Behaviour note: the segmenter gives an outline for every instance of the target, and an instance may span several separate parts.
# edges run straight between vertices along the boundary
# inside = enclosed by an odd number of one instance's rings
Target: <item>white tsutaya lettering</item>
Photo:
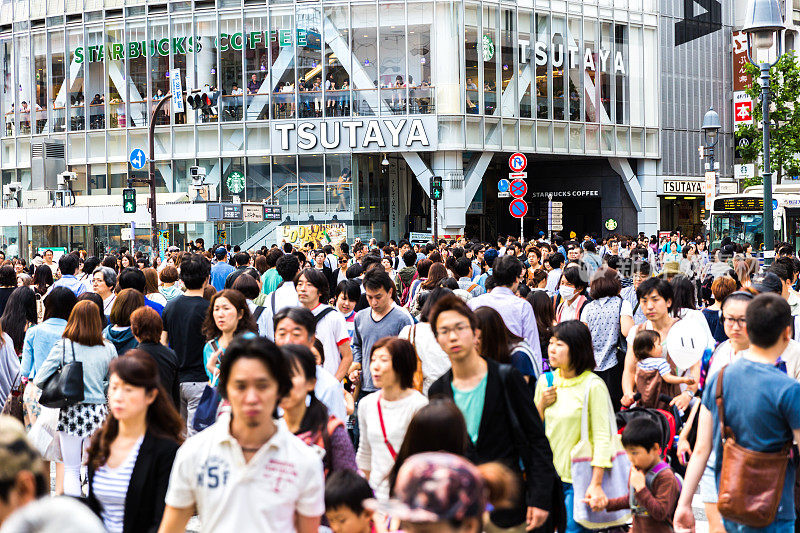
[[[342,128],[347,128],[349,131],[349,146],[352,150],[357,147],[357,140],[356,136],[357,128],[363,126],[363,121],[345,121],[341,123]]]
[[[399,136],[402,129],[406,122],[406,119],[401,119],[396,126],[393,121],[389,120],[384,120],[384,124],[389,131],[392,137],[391,146],[394,147],[400,147],[400,141]]]
[[[564,64],[564,48],[562,44],[559,44],[554,47],[552,63],[553,68],[561,68]]]
[[[406,142],[406,146],[410,148],[415,141],[420,142],[422,146],[426,147],[430,145],[429,141],[421,120],[419,119],[413,119],[410,123],[408,136]]]
[[[591,49],[587,48],[585,51],[584,62],[584,69],[595,71],[596,70],[593,53]]]
[[[537,41],[535,47],[535,64],[538,66],[545,66],[547,63],[547,51],[546,44],[540,41]]]
[[[623,58],[622,52],[617,52],[615,56],[615,73],[620,73],[624,75],[626,73]]]
[[[610,55],[610,51],[601,49],[600,51],[601,69],[602,73],[607,71],[607,65],[608,59]]]
[[[294,123],[275,123],[273,126],[276,130],[281,132],[281,146],[282,150],[289,150],[289,131],[295,128]]]
[[[329,124],[323,122],[320,127],[321,131],[321,140],[320,142],[323,148],[329,149],[338,148],[340,141],[340,129],[337,124]],[[328,125],[333,126],[333,135],[334,137],[332,141],[329,141],[328,134]]]
[[[316,146],[317,142],[317,136],[312,132],[308,131],[309,129],[313,130],[315,126],[314,123],[308,122],[303,122],[298,125],[297,131],[298,141],[297,145],[299,149],[310,150]]]
[[[363,148],[367,148],[370,143],[377,143],[379,147],[385,147],[386,145],[381,131],[379,122],[375,120],[369,120],[366,125],[366,130],[362,145]]]

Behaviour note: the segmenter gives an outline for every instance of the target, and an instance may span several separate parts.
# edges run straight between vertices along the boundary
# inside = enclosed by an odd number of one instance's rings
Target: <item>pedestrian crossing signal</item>
[[[443,196],[443,192],[442,179],[440,176],[433,176],[430,183],[431,199],[437,201],[442,200]]]
[[[136,213],[136,190],[133,188],[124,188],[123,191],[123,213]]]

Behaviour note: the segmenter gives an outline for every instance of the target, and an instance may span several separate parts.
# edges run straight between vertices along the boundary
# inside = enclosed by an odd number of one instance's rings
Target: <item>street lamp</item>
[[[774,238],[772,204],[772,174],[770,166],[769,104],[770,94],[770,70],[778,61],[782,54],[782,33],[785,28],[778,0],[749,0],[747,8],[745,26],[741,29],[747,35],[747,50],[748,58],[752,64],[760,69],[760,85],[761,89],[763,132],[763,161],[764,171],[762,175],[763,188],[764,265],[769,265],[774,257]],[[776,42],[777,45],[775,62],[770,63],[767,54]],[[759,54],[768,58],[759,63]],[[754,60],[753,48],[756,52]]]
[[[705,114],[701,128],[704,133],[704,142],[706,150],[706,156],[708,160],[709,170],[714,173],[715,181],[715,197],[719,196],[719,176],[715,168],[715,157],[714,148],[718,142],[718,133],[721,128],[721,123],[718,113],[714,111],[712,106]]]

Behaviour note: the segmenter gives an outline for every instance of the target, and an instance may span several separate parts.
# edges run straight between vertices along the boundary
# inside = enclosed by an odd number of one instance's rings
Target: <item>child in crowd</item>
[[[367,480],[354,471],[348,470],[340,470],[329,476],[326,484],[325,495],[326,516],[330,527],[334,533],[373,533],[375,529],[373,521],[373,511],[364,508],[364,501],[374,498],[374,494]]]
[[[666,385],[694,384],[694,379],[690,377],[679,377],[672,374],[672,370],[669,363],[663,356],[661,340],[659,333],[652,330],[642,330],[637,333],[633,342],[633,352],[638,361],[635,379],[635,391],[642,396],[638,403],[639,407],[654,408],[665,408],[665,402],[659,398],[663,394],[670,397],[674,395],[668,394]]]
[[[629,421],[621,436],[622,442],[631,464],[630,481],[630,495],[609,500],[605,510],[612,511],[631,508],[634,514],[631,533],[671,533],[673,517],[681,489],[681,483],[672,470],[661,458],[661,430],[651,418],[641,417]]]
[[[354,337],[354,330],[355,308],[361,296],[361,288],[358,282],[351,280],[339,282],[334,292],[334,307],[344,316],[346,324],[346,328],[352,340]]]

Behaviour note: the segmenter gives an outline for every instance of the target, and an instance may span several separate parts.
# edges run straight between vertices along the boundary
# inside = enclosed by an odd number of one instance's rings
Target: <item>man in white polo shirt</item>
[[[228,345],[220,370],[219,391],[230,403],[231,413],[222,415],[212,426],[188,439],[178,451],[173,466],[166,498],[166,508],[158,533],[183,533],[196,508],[203,532],[226,533],[240,533],[245,531],[317,533],[324,509],[324,477],[322,463],[319,456],[286,428],[285,424],[272,418],[276,407],[292,386],[286,359],[275,344],[263,338],[240,338]]]
[[[322,271],[312,268],[308,268],[301,271],[297,276],[295,285],[300,304],[312,312],[317,320],[315,335],[323,344],[324,354],[323,368],[335,376],[338,381],[343,380],[352,362],[352,351],[350,345],[350,337],[347,331],[347,326],[343,316],[332,307],[326,303],[329,299],[329,285],[327,279]]]

